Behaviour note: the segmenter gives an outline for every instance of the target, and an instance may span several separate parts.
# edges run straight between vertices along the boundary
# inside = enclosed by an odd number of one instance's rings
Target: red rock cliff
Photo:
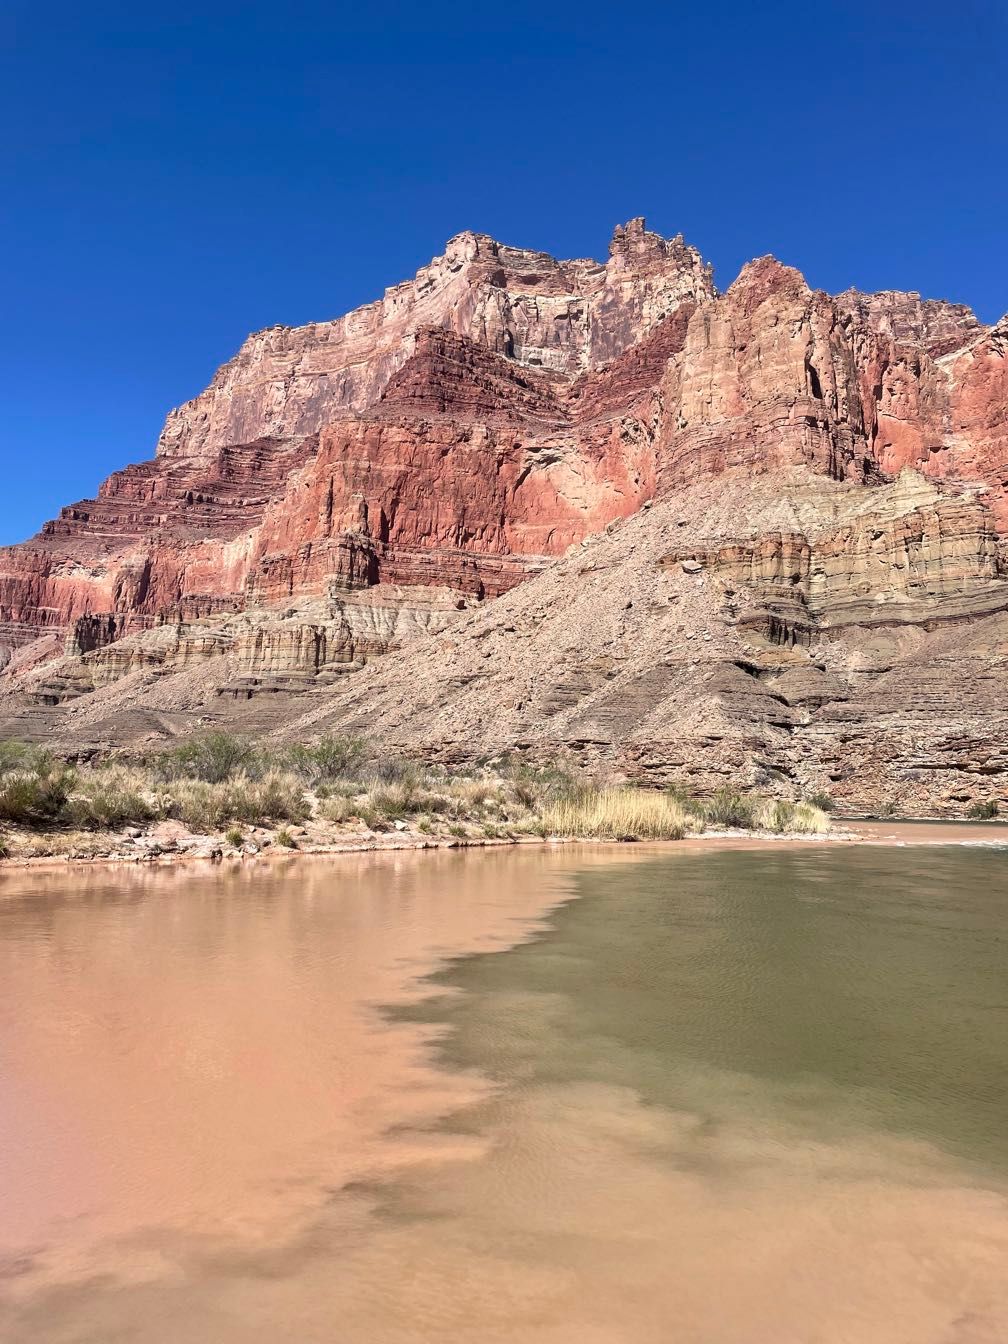
[[[798,467],[839,480],[875,483],[909,465],[953,487],[985,490],[997,529],[1008,532],[1008,325],[985,329],[966,309],[899,293],[824,295],[771,257],[752,262],[720,297],[700,256],[680,238],[664,241],[636,219],[615,231],[608,262],[563,261],[464,232],[413,279],[346,317],[295,329],[276,327],[250,337],[201,395],[169,415],[154,460],[116,472],[93,500],[70,506],[30,542],[0,552],[0,660],[42,631],[76,632],[78,646],[168,620],[344,586],[441,584],[480,596],[501,592],[588,534],[707,474],[770,472]]]

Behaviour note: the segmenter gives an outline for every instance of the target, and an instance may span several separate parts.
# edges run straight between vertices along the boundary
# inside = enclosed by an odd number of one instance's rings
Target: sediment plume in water
[[[0,1053],[3,1059],[0,1326],[18,1341],[174,1344],[180,1339],[375,1342],[686,1344],[893,1344],[994,1344],[1008,1337],[1008,1182],[991,1124],[1000,1102],[980,1067],[996,1037],[998,951],[990,939],[992,855],[920,851],[912,900],[885,885],[912,860],[875,850],[766,856],[714,848],[660,859],[645,850],[378,856],[243,873],[91,875],[76,893],[34,877],[0,912]],[[888,1045],[859,1036],[876,1007],[894,1037]],[[916,996],[939,988],[947,1039],[932,1008]],[[867,946],[890,968],[881,986]],[[971,1111],[977,1132],[956,1134]]]

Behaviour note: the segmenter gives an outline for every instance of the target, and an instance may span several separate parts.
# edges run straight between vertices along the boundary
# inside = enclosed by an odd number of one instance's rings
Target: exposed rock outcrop
[[[114,473],[94,500],[69,506],[32,541],[0,551],[0,712],[10,732],[107,734],[176,731],[196,715],[238,715],[247,726],[344,724],[447,753],[519,742],[618,760],[629,773],[691,773],[705,786],[736,775],[781,788],[824,786],[859,807],[883,786],[903,795],[907,810],[956,812],[981,787],[1005,794],[1004,665],[1008,598],[1008,319],[987,329],[964,307],[895,292],[827,296],[770,256],[751,262],[721,296],[699,254],[680,238],[665,241],[636,219],[615,231],[607,262],[563,261],[464,232],[412,280],[339,320],[254,334],[201,395],[169,415],[154,460]],[[849,768],[854,753],[871,765],[860,784]]]

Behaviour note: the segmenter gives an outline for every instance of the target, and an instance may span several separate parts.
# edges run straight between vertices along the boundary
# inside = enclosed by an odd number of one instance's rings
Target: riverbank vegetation
[[[647,788],[610,780],[587,780],[554,763],[534,763],[515,755],[499,756],[481,765],[452,766],[383,755],[361,738],[326,736],[312,743],[288,745],[258,744],[222,732],[197,737],[147,755],[71,763],[40,747],[0,742],[0,855],[98,854],[128,843],[144,854],[191,847],[186,837],[196,837],[208,852],[253,852],[270,844],[290,848],[321,848],[340,839],[376,840],[392,833],[406,840],[478,841],[550,836],[607,840],[669,840],[710,830],[738,830],[792,834],[821,833],[830,828],[826,811],[811,804],[764,798],[725,788],[706,799],[692,797],[686,787]]]

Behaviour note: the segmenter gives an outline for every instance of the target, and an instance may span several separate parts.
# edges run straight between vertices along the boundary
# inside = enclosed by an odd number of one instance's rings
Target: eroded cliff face
[[[158,454],[191,457],[266,434],[282,438],[310,435],[350,411],[362,411],[375,403],[395,372],[415,353],[418,333],[429,327],[441,328],[524,365],[571,376],[618,356],[684,300],[710,299],[715,294],[710,269],[681,238],[668,241],[646,230],[642,218],[616,229],[605,266],[591,260],[558,261],[543,253],[505,246],[482,234],[464,232],[449,240],[444,253],[409,281],[387,290],[383,298],[336,320],[297,328],[275,327],[249,337],[235,358],[219,370],[207,391],[170,414],[158,444]]]
[[[632,420],[634,395],[593,399],[593,377],[603,367],[614,369],[676,313],[714,300],[710,268],[680,239],[662,240],[637,220],[616,231],[608,263],[558,262],[544,254],[503,246],[482,235],[461,234],[416,278],[337,322],[253,335],[202,395],[169,415],[155,460],[114,473],[94,500],[70,506],[33,541],[0,553],[0,661],[50,628],[81,644],[101,638],[306,590],[318,593],[333,576],[352,586],[386,582],[450,583],[474,595],[498,592],[594,526],[633,510],[655,475],[648,426],[578,428],[587,416]],[[650,391],[659,371],[654,353],[639,391]]]
[[[68,507],[32,541],[0,552],[0,696],[17,719],[17,705],[53,706],[97,726],[117,684],[166,687],[166,714],[272,694],[276,718],[295,715],[284,698],[308,692],[349,704],[373,682],[370,660],[419,639],[415,654],[465,628],[474,610],[530,580],[541,583],[623,523],[650,536],[651,518],[676,516],[674,537],[648,572],[657,592],[670,573],[702,578],[727,596],[700,639],[679,623],[661,637],[687,651],[696,687],[702,670],[739,694],[688,696],[646,752],[640,732],[661,675],[627,686],[602,740],[613,755],[635,740],[636,768],[658,768],[702,721],[710,759],[771,749],[741,724],[754,705],[777,724],[795,705],[765,689],[778,681],[815,704],[819,721],[833,693],[847,709],[884,675],[875,653],[887,649],[887,678],[952,627],[1000,685],[1008,547],[1008,319],[987,329],[964,307],[899,293],[824,295],[770,256],[750,263],[723,295],[695,249],[649,232],[639,218],[616,230],[605,265],[507,247],[481,234],[461,233],[415,278],[340,320],[255,334],[201,395],[169,415],[154,460],[114,473],[95,499]],[[493,740],[527,736],[526,715],[570,744],[557,706],[581,723],[594,680],[616,678],[604,647],[587,659],[567,650],[567,672],[550,662],[545,687],[522,695]],[[747,664],[746,640],[763,650],[757,674],[713,657],[721,627],[738,632],[737,664]],[[408,721],[386,712],[386,722],[434,747],[436,734],[415,706]],[[810,731],[802,737],[808,759],[847,748]],[[483,730],[466,689],[458,722],[469,741]],[[708,486],[735,507],[712,526]],[[556,590],[555,648],[563,650],[564,595]],[[608,591],[591,567],[577,573],[591,591]],[[952,780],[934,767],[929,779],[948,793]],[[444,741],[455,740],[453,722],[437,720]],[[452,705],[450,686],[424,692]],[[873,680],[851,683],[855,665]],[[822,652],[841,649],[826,671]]]

